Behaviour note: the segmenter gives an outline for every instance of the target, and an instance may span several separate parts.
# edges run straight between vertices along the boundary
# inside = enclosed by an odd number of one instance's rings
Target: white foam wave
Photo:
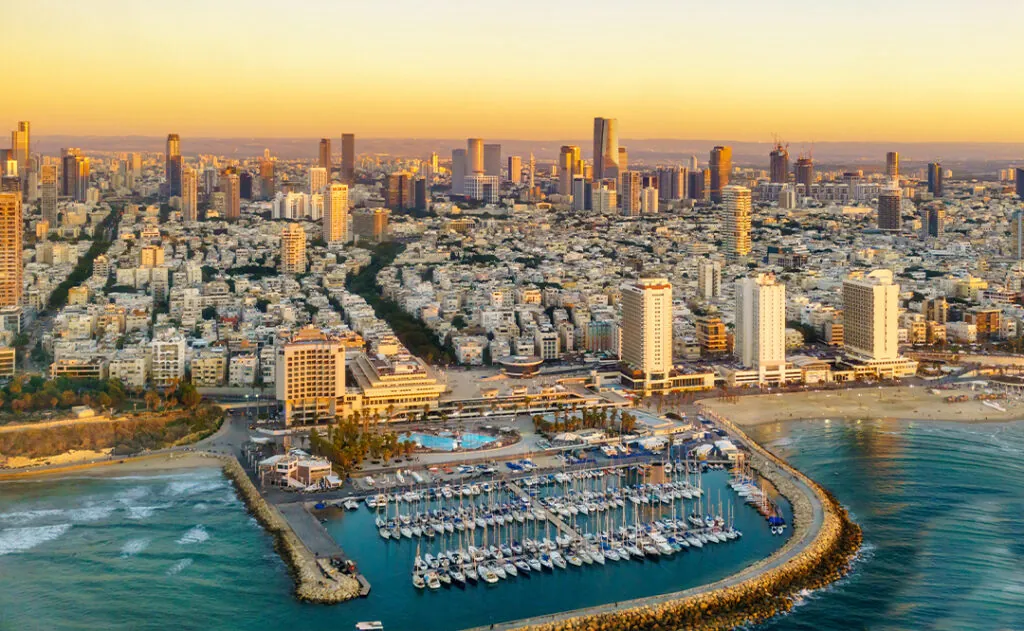
[[[132,539],[125,543],[121,550],[121,557],[123,558],[137,555],[146,549],[151,544],[151,539],[147,538],[140,538],[138,539]]]
[[[71,524],[58,524],[60,525],[41,526],[5,529],[0,531],[0,556],[13,553],[27,551],[49,541],[55,540],[64,534],[71,528]]]
[[[116,506],[107,504],[109,505],[94,505],[68,510],[68,516],[74,522],[90,522],[103,520],[110,516],[116,508]]]
[[[208,508],[207,504],[201,502],[199,503],[198,503],[193,506],[193,510],[199,512],[206,511]]]
[[[173,496],[190,495],[208,492],[224,488],[225,484],[222,480],[210,480],[188,480],[176,481],[169,484],[167,489],[167,493]]]
[[[132,500],[137,500],[144,497],[150,493],[150,489],[144,486],[136,486],[124,490],[117,493],[116,497],[124,503],[128,503]]]
[[[127,507],[128,519],[139,520],[146,519],[152,516],[156,510],[166,508],[166,505],[160,505],[156,506],[131,506]]]
[[[189,530],[177,540],[177,543],[181,545],[187,545],[204,542],[208,540],[210,536],[209,534],[202,525],[198,525]]]
[[[185,558],[175,563],[172,567],[167,570],[166,575],[171,576],[176,575],[191,565],[194,561],[190,558]]]
[[[58,516],[63,514],[65,510],[59,509],[42,509],[36,510],[20,511],[2,514],[0,514],[0,521],[15,525],[27,524],[42,519]]]

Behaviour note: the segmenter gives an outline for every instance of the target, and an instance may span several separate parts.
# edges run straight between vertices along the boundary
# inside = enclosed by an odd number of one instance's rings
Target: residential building
[[[331,422],[343,411],[345,392],[345,350],[339,339],[314,328],[303,328],[277,347],[275,378],[276,399],[286,426],[303,425]]]

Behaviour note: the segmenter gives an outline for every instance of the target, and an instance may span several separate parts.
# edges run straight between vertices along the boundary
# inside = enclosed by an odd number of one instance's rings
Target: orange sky
[[[0,102],[0,121],[32,120],[34,134],[164,135],[170,129],[189,136],[333,136],[343,129],[368,137],[449,137],[556,138],[588,136],[593,115],[618,117],[622,137],[770,139],[772,134],[811,140],[860,140],[1024,142],[1024,81],[1020,77],[1024,4],[1016,0],[953,1],[863,0],[855,7],[834,2],[733,0],[717,6],[686,0],[497,2],[458,0],[431,3],[391,0],[386,4],[357,0],[311,0],[287,5],[267,0],[157,3],[102,0],[86,3],[36,0],[9,4],[4,8],[8,50],[7,87]]]

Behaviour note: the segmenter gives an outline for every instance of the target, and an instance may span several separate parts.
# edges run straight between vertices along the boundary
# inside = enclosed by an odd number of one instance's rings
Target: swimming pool
[[[497,437],[471,433],[463,433],[460,440],[450,433],[444,433],[440,435],[427,434],[418,432],[412,432],[403,439],[411,440],[424,448],[439,451],[453,451],[458,448],[467,449],[477,449],[496,441]]]

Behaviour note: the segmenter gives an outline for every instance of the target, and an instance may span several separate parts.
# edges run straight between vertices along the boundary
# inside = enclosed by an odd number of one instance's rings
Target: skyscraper
[[[1019,261],[1024,261],[1024,208],[1013,211],[1011,219],[1011,255]]]
[[[688,188],[687,192],[690,199],[701,201],[706,201],[708,198],[708,193],[710,186],[710,175],[708,169],[697,169],[689,172],[688,177]]]
[[[278,406],[282,409],[282,417],[286,426],[318,423],[333,420],[342,410],[345,393],[345,348],[339,339],[312,328],[303,328],[283,344],[277,346],[275,368],[275,393]]]
[[[290,222],[285,224],[281,234],[280,265],[281,272],[285,274],[301,274],[306,272],[306,237],[304,229],[300,224]]]
[[[582,166],[581,151],[580,147],[573,145],[563,145],[560,150],[559,161],[558,165],[559,169],[559,182],[558,191],[560,195],[568,195],[572,194],[572,183],[575,176],[582,175]]]
[[[776,143],[775,147],[770,153],[770,181],[773,183],[784,183],[788,182],[789,174],[789,156],[788,149],[781,143]]]
[[[878,227],[881,230],[892,231],[898,231],[902,229],[902,197],[900,189],[891,186],[881,190],[878,199]]]
[[[167,135],[165,154],[165,180],[167,184],[168,197],[175,197],[181,195],[181,172],[182,164],[180,152],[180,143],[179,134],[171,134]]]
[[[17,306],[21,301],[23,281],[22,239],[24,229],[22,212],[22,201],[20,192],[1,192],[0,197],[0,307]]]
[[[329,179],[329,169],[322,166],[317,167],[310,167],[308,176],[309,184],[309,193],[312,194],[321,193],[326,186]]]
[[[453,195],[461,196],[465,194],[465,178],[467,174],[467,151],[464,149],[452,149],[452,156],[451,181],[451,191]]]
[[[889,270],[876,270],[862,277],[849,277],[843,284],[844,341],[846,350],[869,360],[895,360],[898,356],[898,305],[899,285],[893,282],[893,273]]]
[[[892,152],[888,152],[886,156],[886,174],[888,178],[895,179],[899,177],[899,153],[894,151]]]
[[[88,157],[80,156],[75,156],[71,165],[75,172],[73,179],[74,187],[71,193],[75,201],[82,202],[87,201],[88,191],[90,183],[91,171],[90,161]]]
[[[501,177],[501,144],[485,144],[483,148],[484,158],[484,171],[487,176]]]
[[[78,148],[62,148],[61,167],[61,179],[60,192],[61,196],[70,197],[74,197],[76,189],[77,176],[78,172],[77,160],[81,155],[81,150]]]
[[[810,157],[805,157],[801,156],[797,161],[795,169],[795,177],[797,185],[804,185],[803,194],[804,197],[811,197],[811,189],[815,179],[813,159]]]
[[[776,282],[775,274],[760,274],[755,278],[746,278],[736,281],[735,330],[735,354],[745,367],[758,370],[761,374],[761,381],[765,381],[768,372],[781,372],[785,366],[785,321],[786,309],[785,286]]]
[[[633,171],[623,171],[620,176],[619,189],[619,198],[622,210],[622,214],[626,216],[640,216],[642,211],[641,204],[641,177],[639,172]]]
[[[1017,196],[1022,200],[1024,200],[1024,167],[1016,167],[1015,174],[1015,188]]]
[[[13,159],[17,160],[19,173],[24,180],[28,173],[31,169],[30,160],[31,153],[30,134],[30,121],[19,121],[17,124],[17,129],[12,132],[11,150]]]
[[[600,180],[609,178],[618,180],[619,170],[619,149],[617,127],[617,119],[594,118],[593,147],[593,180]]]
[[[752,248],[750,232],[751,228],[751,191],[747,188],[741,186],[729,185],[722,190],[723,201],[721,226],[723,234],[724,248],[726,256],[732,260],[741,259],[750,255]]]
[[[57,226],[58,214],[57,205],[58,199],[57,166],[50,164],[41,166],[40,174],[41,210],[42,216],[49,224],[51,230],[55,230]]]
[[[198,218],[198,175],[196,170],[188,165],[183,165],[181,175],[181,183],[182,187],[181,196],[181,204],[182,220],[187,223],[195,222]]]
[[[944,232],[946,211],[940,202],[925,205],[921,210],[921,217],[922,225],[921,234],[922,238],[938,238],[943,236]]]
[[[658,168],[658,183],[659,198],[663,201],[673,201],[682,199],[687,197],[688,179],[688,169],[678,166]]]
[[[332,170],[331,141],[330,138],[321,138],[319,145],[319,161],[318,166],[326,170],[328,180]]]
[[[728,185],[732,167],[731,162],[731,147],[725,146],[716,146],[711,150],[709,162],[710,176],[710,197],[712,202],[720,204],[723,200],[723,189]]]
[[[350,133],[342,134],[342,150],[341,167],[342,181],[349,186],[355,185],[355,162],[356,156],[355,151],[355,135]]]
[[[618,152],[618,170],[620,173],[624,171],[628,170],[629,161],[628,160],[628,153],[626,147],[620,145]]]
[[[509,156],[508,161],[508,181],[514,184],[520,183],[522,178],[522,160],[520,156]]]
[[[240,218],[240,176],[234,173],[225,173],[219,179],[218,185],[221,191],[224,195],[224,218],[231,220]]]
[[[333,183],[327,187],[325,192],[323,225],[324,239],[328,244],[343,243],[347,241],[348,231],[348,185]]]
[[[622,328],[621,359],[633,369],[641,371],[648,380],[666,379],[673,368],[672,353],[672,286],[666,278],[643,278],[622,288]]]
[[[479,138],[469,138],[467,141],[466,163],[467,175],[480,174],[484,174],[484,160],[483,139]]]
[[[927,173],[927,182],[928,190],[936,198],[943,196],[943,172],[941,163],[935,162],[928,164]]]
[[[271,159],[264,158],[260,163],[260,188],[261,196],[266,199],[272,199],[276,193],[275,178],[275,162]]]
[[[702,259],[698,264],[698,297],[706,300],[710,300],[721,296],[721,263],[708,259]]]

